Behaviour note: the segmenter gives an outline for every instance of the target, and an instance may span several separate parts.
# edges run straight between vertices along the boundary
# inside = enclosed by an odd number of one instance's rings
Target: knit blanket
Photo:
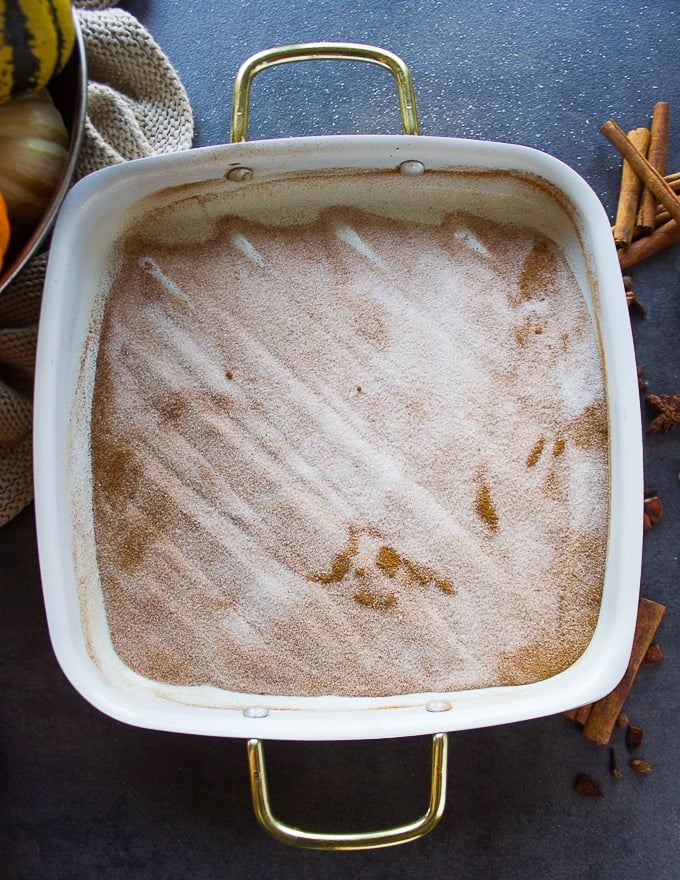
[[[115,0],[75,0],[74,4],[84,43],[88,74],[87,107],[84,135],[74,181],[100,168],[138,158],[189,149],[193,139],[193,115],[185,89],[166,55],[143,26],[133,15],[115,6]],[[32,385],[41,297],[48,254],[39,254],[0,296],[0,526],[4,525],[32,501],[33,494],[32,467]]]

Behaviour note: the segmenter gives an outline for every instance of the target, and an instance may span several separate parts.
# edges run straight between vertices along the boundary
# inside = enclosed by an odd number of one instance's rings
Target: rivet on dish
[[[244,709],[242,713],[244,717],[251,718],[263,718],[269,716],[269,709],[265,707],[259,706],[249,706]]]
[[[406,160],[400,164],[399,168],[401,175],[414,177],[424,175],[425,167],[423,163],[417,160]]]
[[[451,704],[447,701],[443,700],[432,700],[425,704],[426,711],[435,713],[436,712],[442,712],[451,710],[453,708]]]
[[[253,173],[252,169],[246,167],[238,166],[228,171],[225,176],[229,181],[240,182],[248,180],[253,177]]]

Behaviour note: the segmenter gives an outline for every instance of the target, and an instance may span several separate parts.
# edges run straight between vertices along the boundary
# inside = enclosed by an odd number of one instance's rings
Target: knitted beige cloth
[[[136,18],[127,12],[114,7],[115,0],[75,0],[77,13],[85,45],[88,71],[88,108],[83,143],[75,175],[76,179],[102,167],[132,159],[191,148],[193,135],[193,118],[189,100],[176,72],[163,52]],[[0,295],[0,526],[9,521],[32,500],[32,411],[31,394],[40,302],[47,258],[44,253],[33,260],[16,281]]]

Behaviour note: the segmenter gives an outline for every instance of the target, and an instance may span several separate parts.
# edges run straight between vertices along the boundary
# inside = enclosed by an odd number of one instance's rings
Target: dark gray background
[[[0,876],[13,880],[207,880],[211,878],[471,878],[566,880],[651,877],[672,880],[680,876],[678,710],[680,640],[678,567],[680,428],[672,434],[645,437],[645,483],[659,489],[667,515],[646,537],[641,594],[669,607],[657,637],[667,657],[659,668],[642,670],[627,704],[628,715],[645,730],[644,755],[654,766],[650,777],[637,777],[628,770],[621,732],[614,739],[625,776],[617,781],[608,774],[608,750],[586,741],[563,716],[451,735],[447,809],[437,830],[415,844],[377,852],[328,854],[289,849],[268,839],[253,819],[243,741],[166,734],[126,727],[91,709],[63,678],[50,648],[43,611],[32,507],[0,531],[0,798]],[[654,101],[669,100],[672,120],[668,170],[680,170],[680,7],[676,0],[648,3],[604,0],[436,1],[254,0],[140,0],[124,4],[145,23],[177,69],[189,93],[196,120],[196,146],[228,141],[231,86],[239,63],[256,50],[293,42],[344,40],[373,43],[402,55],[414,75],[422,134],[517,142],[546,150],[571,165],[592,185],[612,217],[619,183],[620,158],[597,130],[611,116],[625,129],[647,124]],[[267,744],[273,806],[287,821],[322,830],[362,829],[410,820],[423,811],[427,795],[430,740],[418,738],[379,743]],[[399,119],[390,74],[364,64],[315,64],[270,70],[254,81],[250,137],[363,132],[398,133]],[[651,392],[680,392],[680,245],[631,271],[648,315],[633,317],[635,343]],[[606,797],[588,800],[573,790],[574,778],[584,770],[601,780]],[[641,398],[645,426],[650,417]]]

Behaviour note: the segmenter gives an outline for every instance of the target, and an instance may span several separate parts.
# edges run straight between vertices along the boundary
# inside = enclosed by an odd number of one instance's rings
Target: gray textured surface
[[[0,532],[0,729],[1,767],[0,874],[12,880],[84,880],[355,877],[578,880],[643,877],[672,880],[680,875],[680,774],[677,748],[680,639],[678,584],[680,431],[645,437],[645,481],[659,490],[666,507],[665,519],[645,539],[642,594],[669,607],[658,636],[667,658],[658,669],[643,669],[626,706],[631,719],[645,728],[644,756],[655,766],[650,777],[609,777],[607,750],[589,743],[562,716],[452,735],[447,808],[440,826],[425,839],[405,847],[363,854],[324,854],[288,849],[269,840],[257,826],[250,806],[244,742],[164,734],[121,726],[87,706],[64,679],[50,650],[44,619],[31,509]],[[625,129],[646,123],[655,100],[670,100],[672,123],[669,170],[680,170],[680,9],[675,0],[644,3],[579,0],[507,2],[338,2],[195,0],[142,0],[128,3],[171,58],[187,88],[197,119],[197,146],[227,140],[231,84],[238,64],[254,51],[283,43],[338,39],[379,44],[402,56],[413,72],[423,134],[511,141],[543,149],[566,161],[588,180],[612,215],[619,181],[620,158],[597,130],[611,116]],[[318,828],[369,827],[413,818],[424,806],[429,742],[417,739],[365,744],[271,744],[268,749],[274,808],[287,820]],[[253,89],[251,137],[354,132],[397,132],[399,125],[391,78],[381,70],[348,64],[286,68],[261,75]],[[631,271],[648,316],[633,318],[636,349],[652,392],[680,392],[680,250],[679,246]],[[590,771],[605,787],[604,799],[585,799],[571,789],[575,775]],[[622,765],[627,760],[621,736],[615,738]]]

